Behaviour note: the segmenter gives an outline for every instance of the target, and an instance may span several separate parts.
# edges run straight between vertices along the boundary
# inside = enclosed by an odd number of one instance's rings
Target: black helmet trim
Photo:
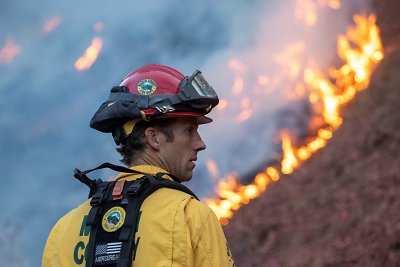
[[[101,105],[92,118],[90,122],[90,127],[102,132],[108,133],[113,131],[115,128],[119,127],[128,121],[135,118],[142,118],[142,113],[138,106],[135,103],[123,101],[106,101]]]

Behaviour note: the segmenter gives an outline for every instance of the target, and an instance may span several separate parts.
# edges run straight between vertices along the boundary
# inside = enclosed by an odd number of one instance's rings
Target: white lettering
[[[95,263],[99,263],[111,261],[115,261],[119,258],[119,254],[109,254],[111,255],[99,256],[95,257]]]

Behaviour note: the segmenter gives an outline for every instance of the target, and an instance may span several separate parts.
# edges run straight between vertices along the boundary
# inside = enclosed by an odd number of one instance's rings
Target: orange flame
[[[18,44],[14,43],[14,39],[12,37],[8,37],[6,43],[4,47],[0,49],[0,64],[3,63],[11,63],[16,56],[20,54],[22,50],[20,46]]]
[[[369,79],[376,64],[383,59],[383,50],[379,35],[379,28],[375,25],[376,17],[372,15],[366,18],[358,15],[353,17],[356,25],[348,30],[346,36],[342,35],[338,37],[338,56],[345,62],[340,68],[336,69],[331,68],[329,72],[329,76],[325,77],[316,71],[309,68],[305,70],[305,83],[310,86],[314,93],[313,98],[309,101],[314,103],[317,99],[321,99],[323,108],[322,115],[326,123],[335,129],[342,123],[342,119],[339,113],[339,108],[353,98],[357,92],[366,88],[369,84]]]
[[[240,93],[243,89],[244,85],[244,82],[242,77],[237,76],[234,81],[234,83],[232,89],[232,93],[236,95]]]
[[[274,61],[282,66],[286,69],[289,74],[289,77],[293,79],[297,77],[300,72],[301,68],[301,62],[299,58],[304,52],[305,50],[305,46],[306,46],[304,42],[299,41],[287,46],[282,53],[273,55],[272,57]]]
[[[283,174],[288,174],[292,173],[294,169],[298,166],[298,159],[296,158],[294,150],[292,146],[289,134],[285,131],[282,131],[281,135],[282,141],[283,158],[281,162],[281,170]]]
[[[304,21],[307,26],[312,26],[316,24],[317,20],[316,8],[316,4],[315,1],[311,0],[297,0],[296,3],[295,14],[294,14],[297,19],[302,20]]]
[[[232,93],[235,95],[238,95],[243,90],[244,84],[243,75],[246,71],[246,66],[236,59],[230,59],[228,62],[228,67],[235,73],[235,77],[232,89]]]
[[[245,121],[251,117],[252,113],[252,111],[250,103],[250,99],[247,97],[241,100],[240,104],[242,111],[237,117],[236,120],[240,123]]]
[[[379,35],[379,29],[376,25],[376,17],[372,15],[366,18],[355,14],[354,19],[356,27],[350,29],[346,35],[347,36],[339,36],[338,53],[340,58],[347,63],[337,70],[331,70],[330,72],[332,77],[336,79],[337,83],[337,86],[342,88],[352,86],[347,90],[355,90],[360,91],[364,89],[368,86],[370,77],[375,65],[383,59],[383,50]],[[350,99],[343,99],[342,102],[348,101]],[[356,47],[352,48],[351,42]]]
[[[283,157],[279,167],[268,166],[265,171],[257,174],[251,184],[241,185],[237,176],[231,175],[221,180],[216,189],[218,198],[204,200],[217,216],[222,224],[227,224],[234,211],[258,196],[265,191],[269,184],[280,180],[282,174],[290,174],[303,162],[310,158],[315,152],[323,148],[332,137],[334,130],[341,125],[343,120],[340,114],[340,107],[349,102],[357,93],[368,86],[370,77],[375,67],[383,58],[383,50],[379,34],[379,28],[375,25],[376,17],[372,15],[368,17],[354,15],[355,26],[350,28],[345,36],[338,36],[338,55],[344,62],[342,66],[336,69],[331,68],[328,75],[323,75],[309,67],[304,69],[304,82],[309,92],[309,102],[313,106],[316,117],[311,119],[311,123],[319,126],[314,137],[308,138],[304,145],[297,148],[293,146],[290,134],[286,131],[281,132]],[[333,5],[336,1],[323,1]]]
[[[84,71],[90,68],[92,65],[96,60],[102,48],[102,40],[100,37],[96,37],[92,40],[92,44],[88,47],[83,55],[75,62],[75,68],[79,71]]]
[[[213,177],[217,178],[219,176],[219,172],[217,164],[214,160],[209,159],[205,161],[206,165],[206,166],[209,172]]]
[[[317,1],[313,0],[297,0],[296,3],[295,10],[294,14],[296,19],[301,20],[303,20],[306,25],[309,26],[313,26],[317,23],[318,17],[317,13],[318,7],[318,6],[323,7],[327,6],[333,9],[338,9],[342,6],[340,0],[321,0]]]
[[[228,62],[228,67],[235,72],[240,73],[245,73],[247,71],[247,67],[237,59],[230,59]]]
[[[221,99],[220,98],[219,103],[216,107],[217,110],[220,111],[224,110],[226,109],[228,105],[228,101],[225,99]]]
[[[322,98],[323,106],[322,116],[324,117],[325,122],[332,126],[334,129],[341,125],[342,119],[339,114],[339,108],[340,104],[339,99],[335,96],[336,88],[334,84],[333,84],[327,79],[316,73],[310,69],[306,69],[304,75],[305,73],[305,82],[311,85],[316,90],[318,94],[311,96],[318,98],[318,97]],[[310,102],[316,101],[311,98]]]
[[[337,9],[336,10],[341,8],[341,4],[340,0],[320,0],[319,2],[321,6],[328,6],[333,9]]]
[[[55,16],[45,22],[42,28],[42,32],[47,34],[51,32],[60,25],[62,20],[60,16]]]

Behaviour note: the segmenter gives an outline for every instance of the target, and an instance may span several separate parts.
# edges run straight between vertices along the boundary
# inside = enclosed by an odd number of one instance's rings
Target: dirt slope
[[[344,123],[334,136],[325,149],[315,155],[292,175],[284,177],[280,182],[270,186],[263,195],[238,211],[225,229],[237,266],[400,266],[400,67],[400,1],[396,0],[376,1],[374,5],[382,35],[386,57],[374,73],[369,89],[360,93],[358,97],[343,110]]]

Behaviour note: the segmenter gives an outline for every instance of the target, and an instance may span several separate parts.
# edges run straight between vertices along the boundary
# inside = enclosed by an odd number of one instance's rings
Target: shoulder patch
[[[105,213],[102,219],[102,227],[105,231],[109,232],[113,232],[119,229],[123,224],[125,219],[126,213],[124,209],[120,207],[112,207]]]

